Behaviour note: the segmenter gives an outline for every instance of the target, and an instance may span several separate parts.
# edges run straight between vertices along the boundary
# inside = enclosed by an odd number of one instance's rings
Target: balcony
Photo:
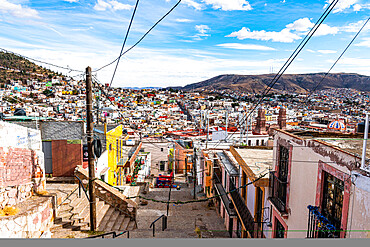
[[[319,212],[319,208],[314,206],[309,205],[307,208],[309,209],[308,224],[307,234],[307,238],[338,238],[340,235],[340,231],[335,228],[333,224],[324,216]]]
[[[229,216],[236,216],[236,213],[234,209],[233,210],[233,205],[226,193],[226,192],[221,182],[221,181],[216,173],[214,173],[214,186],[216,190],[218,195],[220,195],[220,197],[225,208]]]
[[[253,236],[254,228],[254,220],[249,210],[245,204],[244,200],[239,193],[231,179],[230,180],[230,194],[233,202],[242,222],[247,231]]]
[[[280,180],[277,176],[276,178],[275,172],[271,172],[270,181],[270,195],[269,199],[271,202],[277,209],[280,213],[285,214],[287,213],[286,200],[287,186],[287,182]]]

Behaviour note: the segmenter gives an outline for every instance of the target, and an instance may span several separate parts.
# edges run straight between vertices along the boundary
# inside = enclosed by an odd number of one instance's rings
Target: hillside
[[[56,73],[52,71],[37,65],[19,56],[9,53],[0,52],[0,86],[3,86],[5,84],[10,83],[11,80],[26,82],[27,79],[33,79],[41,81],[46,81],[57,76],[61,76],[61,74]]]
[[[227,75],[220,75],[204,81],[187,85],[180,89],[187,90],[228,90],[251,93],[261,93],[267,85],[271,82],[275,75],[276,74],[254,75],[240,75],[231,74]],[[271,92],[305,93],[313,89],[321,80],[324,77],[325,73],[313,73],[311,74],[287,74],[282,76],[277,82],[271,90]],[[350,88],[362,91],[370,91],[370,76],[366,76],[353,73],[337,73],[333,74],[329,74],[323,81],[317,89],[318,90],[333,88]]]

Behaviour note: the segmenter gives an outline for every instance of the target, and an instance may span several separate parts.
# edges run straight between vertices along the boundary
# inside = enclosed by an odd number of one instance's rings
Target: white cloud
[[[331,27],[326,24],[321,24],[319,28],[316,31],[314,35],[315,36],[322,36],[330,34],[337,34],[339,32],[339,28],[335,27]]]
[[[362,41],[359,43],[354,46],[369,47],[370,49],[370,38],[364,38],[363,41]]]
[[[341,12],[347,9],[351,8],[351,6],[356,4],[359,1],[357,0],[339,0],[337,4],[335,6],[333,10],[333,13],[336,13]],[[324,6],[324,8],[325,8],[335,0],[328,0],[325,2],[329,3]]]
[[[250,31],[250,29],[244,27],[240,30],[235,32],[233,32],[225,37],[235,37],[239,39],[240,40],[249,39],[262,40],[266,41],[270,40],[276,42],[281,42],[290,43],[295,41],[296,40],[301,39],[301,37],[296,34],[292,33],[289,29],[283,29],[283,30],[279,32],[271,31]]]
[[[186,23],[193,22],[193,20],[187,19],[177,19],[174,21],[182,23]]]
[[[97,0],[97,2],[94,7],[95,10],[98,11],[104,11],[108,9],[115,11],[118,10],[129,10],[133,8],[134,6],[127,4],[123,4],[117,1],[113,0],[108,1],[106,2],[103,0]]]
[[[20,4],[16,4],[12,3],[7,0],[0,0],[0,12],[5,13],[7,13],[19,18],[35,18],[39,19],[38,11],[37,11],[34,9],[27,7],[25,7]]]
[[[80,0],[64,0],[65,2],[74,3],[78,2]]]
[[[360,4],[356,4],[353,6],[353,10],[356,11],[356,12],[361,10],[362,6]]]
[[[186,4],[188,6],[195,8],[196,10],[200,10],[202,9],[202,5],[192,0],[183,0],[182,3]]]
[[[286,25],[286,28],[278,32],[276,31],[267,31],[263,30],[259,31],[252,31],[249,29],[244,27],[240,30],[232,33],[225,37],[236,37],[241,40],[246,39],[250,39],[263,40],[267,41],[270,40],[276,42],[282,42],[289,43],[293,42],[302,38],[302,35],[315,25],[307,18],[302,18],[297,20],[292,23]],[[331,34],[335,34],[339,32],[339,29],[336,27],[331,27],[326,24],[321,24],[319,28],[315,31],[315,36],[321,36]]]
[[[333,50],[318,50],[317,52],[324,54],[333,54],[338,52],[334,50]]]
[[[231,43],[226,43],[222,44],[218,44],[217,46],[223,47],[226,48],[234,49],[247,50],[259,50],[264,51],[275,50],[277,49],[273,49],[275,48],[259,45],[249,44]]]
[[[351,23],[339,29],[342,31],[349,32],[358,32],[360,29],[364,24],[366,20],[362,20],[354,23]],[[370,26],[368,25],[366,25],[363,29],[363,31],[370,30]]]
[[[299,19],[290,24],[286,25],[286,29],[287,28],[291,30],[295,30],[301,32],[305,32],[307,31],[315,25],[308,19],[310,18],[302,18],[300,19]]]
[[[212,5],[212,8],[216,9],[220,9],[226,11],[238,10],[242,10],[247,11],[252,9],[252,8],[248,1],[244,0],[204,0],[202,1],[209,5]]]
[[[207,25],[196,25],[195,28],[198,32],[198,34],[196,35],[201,36],[208,36],[210,35],[206,33],[211,30]]]

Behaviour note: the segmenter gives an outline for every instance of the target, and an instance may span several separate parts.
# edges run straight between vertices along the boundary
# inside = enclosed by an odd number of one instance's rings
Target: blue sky
[[[200,81],[222,74],[257,74],[276,73],[324,11],[330,0],[295,1],[291,0],[182,0],[181,4],[154,29],[139,45],[122,57],[112,86],[132,87],[157,86],[180,86]],[[81,70],[90,65],[93,70],[113,60],[118,56],[136,0],[0,0],[0,47],[38,59]],[[370,0],[340,0],[336,7],[330,14],[313,37],[285,73],[303,73],[326,72],[348,44],[370,15]],[[126,45],[126,49],[132,45],[160,18],[179,0],[140,0],[138,7]],[[365,28],[337,65],[331,72],[351,72],[370,75],[370,22]],[[101,82],[110,82],[114,69],[114,65],[95,73]],[[49,66],[45,67],[71,75],[77,75]]]

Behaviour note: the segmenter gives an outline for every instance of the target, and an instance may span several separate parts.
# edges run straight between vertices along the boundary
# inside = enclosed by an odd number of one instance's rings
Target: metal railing
[[[127,238],[129,238],[129,231],[124,231],[120,233],[117,234],[115,231],[111,231],[113,232],[109,232],[97,235],[87,237],[87,239],[92,238],[105,238],[105,236],[113,235],[112,236],[112,238],[116,238],[126,233],[127,233]]]
[[[270,191],[271,189],[270,196],[270,200],[278,210],[282,213],[286,213],[287,211],[286,204],[287,186],[287,182],[283,181],[280,180],[275,174],[275,172],[271,172],[270,175]]]
[[[134,216],[129,214],[130,213],[125,212],[112,204],[113,203],[109,203],[108,201],[101,197],[97,195],[95,195],[95,197],[103,201],[117,210],[121,213],[125,215],[131,219],[131,220],[135,220],[135,218]],[[79,199],[81,196],[81,187],[85,194],[88,200],[89,200],[89,195],[88,197],[87,189],[84,187],[83,183],[79,177],[75,175],[79,182],[79,188],[78,186],[79,194]]]
[[[254,220],[247,206],[246,206],[244,201],[231,179],[229,179],[230,181],[230,193],[231,197],[240,216],[240,218],[246,228],[247,232],[248,230],[251,235],[254,231]]]
[[[162,218],[162,230],[163,232],[166,228],[167,230],[167,216],[163,214],[151,223],[150,228],[154,227],[153,228],[153,237],[155,237],[155,224],[158,220]]]
[[[83,190],[88,200],[89,200],[89,197],[86,189],[85,188],[83,183],[79,177],[75,175],[75,176],[78,180],[79,184],[78,190],[79,192],[78,194],[80,199],[81,195],[81,186]]]
[[[336,230],[335,226],[324,216],[319,212],[319,208],[315,206],[310,205],[307,207],[309,210],[308,225],[307,234],[307,238],[335,238],[339,237],[340,231]]]

